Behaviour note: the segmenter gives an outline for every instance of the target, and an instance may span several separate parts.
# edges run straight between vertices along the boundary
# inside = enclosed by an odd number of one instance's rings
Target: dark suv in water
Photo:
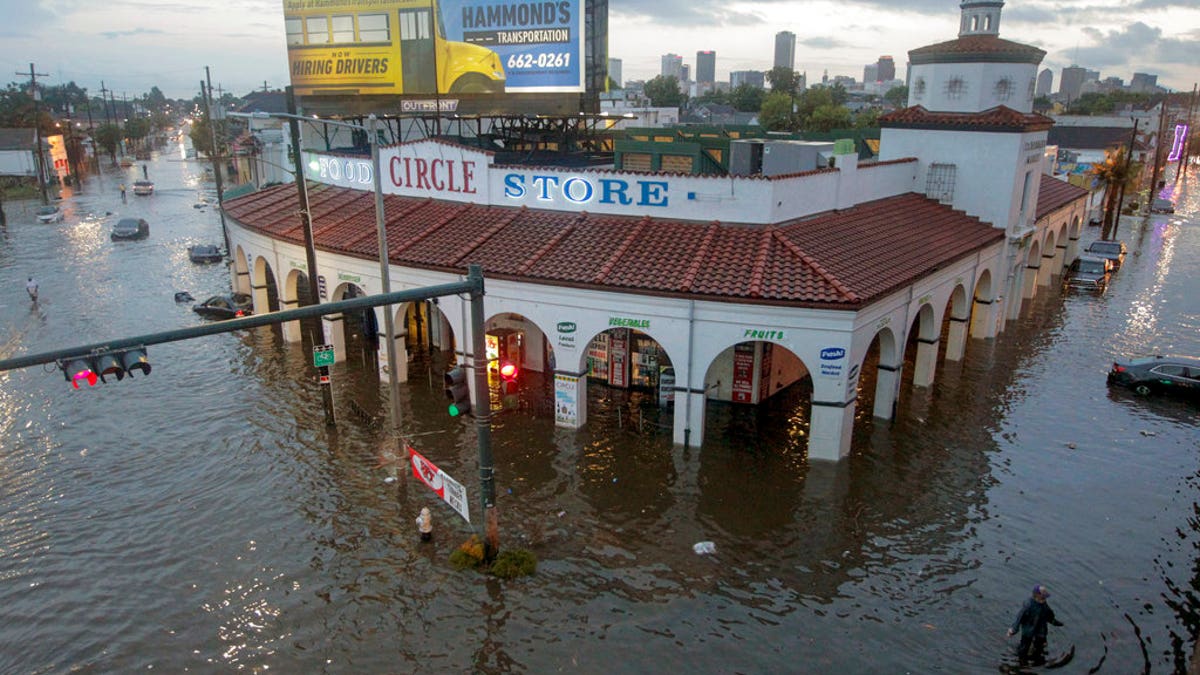
[[[1142,395],[1171,392],[1194,397],[1200,397],[1200,358],[1160,356],[1147,357],[1114,362],[1108,376],[1108,384],[1127,387]]]
[[[1119,268],[1122,264],[1127,250],[1124,242],[1113,240],[1095,240],[1085,249],[1084,253],[1090,256],[1105,258],[1112,261],[1114,268]]]
[[[1088,290],[1103,293],[1106,289],[1113,266],[1111,261],[1105,258],[1089,256],[1083,256],[1073,261],[1068,270],[1064,280],[1065,285],[1070,289]]]

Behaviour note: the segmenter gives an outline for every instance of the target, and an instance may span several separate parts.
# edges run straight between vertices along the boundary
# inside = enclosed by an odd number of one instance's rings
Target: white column
[[[322,326],[325,338],[325,343],[334,347],[335,362],[344,362],[346,358],[346,351],[345,336],[343,328],[343,314],[336,314],[326,315],[323,317]]]
[[[296,343],[301,341],[302,337],[301,325],[299,320],[285,321],[281,325],[283,340],[288,343]],[[282,307],[284,311],[299,308],[298,300],[283,300]]]
[[[1021,294],[1020,295],[1021,299],[1030,299],[1034,298],[1036,294],[1037,282],[1040,270],[1040,264],[1035,264],[1025,266],[1022,282]],[[1010,318],[1017,318],[1019,315],[1019,304],[1018,309],[1015,313],[1010,313]]]
[[[811,408],[808,453],[808,460],[839,461],[850,454],[856,399],[844,403],[819,401],[814,398]]]
[[[248,271],[240,271],[236,270],[236,264],[230,267],[233,269],[233,277],[232,281],[235,292],[247,294],[251,294],[251,288],[250,275]]]
[[[1000,309],[999,303],[993,300],[979,299],[974,298],[970,326],[970,336],[974,338],[987,339],[996,337],[997,333],[996,327],[998,322],[997,314]]]
[[[918,338],[917,351],[914,367],[914,386],[927,387],[931,386],[935,380],[939,343],[939,339],[932,339]]]
[[[582,428],[586,423],[587,415],[587,372],[576,373],[557,369],[554,373],[554,393],[555,425],[559,427],[574,429]]]
[[[1055,255],[1052,262],[1052,271],[1054,275],[1059,276],[1064,274],[1068,263],[1067,254],[1068,246],[1064,243],[1056,244]]]
[[[968,322],[968,318],[962,318],[951,316],[949,320],[949,326],[947,347],[945,360],[956,362],[962,360],[965,354]]]
[[[1079,236],[1073,236],[1068,239],[1068,245],[1065,254],[1065,264],[1068,265],[1079,255]]]
[[[705,417],[707,398],[703,390],[686,390],[682,388],[677,388],[675,395],[674,407],[673,442],[678,445],[686,445],[690,447],[699,447],[703,442],[705,423]]]
[[[888,365],[880,363],[877,369],[877,378],[873,416],[882,419],[893,419],[896,402],[898,398],[901,381],[902,365]]]
[[[267,284],[261,285],[251,285],[251,292],[253,304],[253,311],[255,315],[259,315],[266,314],[270,312],[267,288]]]
[[[1051,284],[1053,275],[1059,271],[1060,267],[1056,267],[1054,263],[1057,253],[1057,248],[1042,255],[1041,266],[1037,275],[1037,284],[1042,287],[1047,287]]]

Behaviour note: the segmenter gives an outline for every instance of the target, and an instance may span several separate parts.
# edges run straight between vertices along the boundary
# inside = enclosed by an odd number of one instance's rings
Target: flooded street
[[[381,416],[383,394],[370,369],[352,361],[333,368],[339,426],[327,429],[307,343],[288,345],[271,327],[150,347],[153,374],[77,391],[49,366],[0,374],[0,673],[263,670],[287,673],[508,672],[702,672],[995,673],[1017,645],[1004,634],[1035,582],[1047,584],[1062,627],[1050,629],[1050,651],[1077,650],[1063,674],[1186,671],[1200,627],[1200,410],[1195,402],[1140,397],[1104,384],[1113,358],[1150,353],[1200,355],[1200,189],[1194,171],[1177,193],[1179,214],[1120,226],[1131,253],[1104,296],[1064,294],[1056,284],[1041,293],[995,342],[971,340],[962,363],[941,363],[933,388],[914,390],[906,380],[895,422],[874,421],[860,404],[853,454],[840,464],[806,462],[804,405],[779,395],[757,409],[710,403],[703,448],[674,448],[668,431],[630,421],[633,402],[592,385],[587,428],[566,431],[539,405],[495,418],[493,437],[502,545],[527,547],[540,558],[536,576],[508,582],[452,569],[446,558],[473,530],[385,453],[387,435],[353,409]],[[37,224],[34,202],[5,202],[8,224],[0,233],[0,359],[193,325],[200,320],[174,293],[188,290],[198,301],[230,289],[227,266],[191,264],[187,245],[222,242],[218,215],[196,207],[204,168],[173,149],[147,164],[157,193],[121,202],[117,186],[141,177],[141,168],[110,169],[64,201],[65,223]],[[417,361],[402,392],[405,430],[418,450],[467,487],[474,517],[479,518],[476,448],[472,424],[446,415],[440,375]],[[152,228],[146,241],[110,242],[108,232],[119,216],[143,217]],[[413,521],[423,505],[434,513],[434,542],[421,544]],[[30,274],[40,283],[41,301],[31,308],[22,285]],[[715,543],[713,556],[692,551],[701,540]],[[1086,227],[1081,248],[1100,234]]]

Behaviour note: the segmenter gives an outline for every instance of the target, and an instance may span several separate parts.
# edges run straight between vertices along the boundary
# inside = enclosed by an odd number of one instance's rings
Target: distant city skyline
[[[32,61],[50,86],[72,81],[96,94],[102,81],[118,95],[138,96],[156,85],[171,98],[191,98],[198,93],[205,66],[212,66],[213,84],[239,96],[265,86],[276,90],[288,84],[282,0],[238,0],[215,12],[190,4],[116,0],[104,3],[30,0],[0,3],[0,52],[10,74],[5,82],[21,82]],[[807,73],[813,83],[823,74],[861,78],[864,66],[889,53],[895,60],[897,78],[904,79],[908,50],[955,38],[958,28],[959,0],[916,0],[901,7],[891,0],[791,1],[729,3],[706,0],[640,2],[633,0],[609,0],[609,56],[623,61],[623,81],[650,79],[660,73],[663,53],[684,54],[683,64],[694,74],[696,52],[715,50],[715,81],[728,82],[731,71],[769,71],[775,59],[776,34],[783,31],[795,33],[795,70]],[[1134,73],[1154,74],[1160,87],[1189,91],[1200,78],[1196,54],[1200,38],[1200,4],[1189,0],[1008,0],[1004,7],[1000,36],[1047,50],[1041,68],[1051,68],[1057,81],[1063,68],[1073,64],[1130,82]]]

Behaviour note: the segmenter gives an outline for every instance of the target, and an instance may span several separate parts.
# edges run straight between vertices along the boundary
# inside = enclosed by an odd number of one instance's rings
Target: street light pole
[[[371,152],[375,211],[378,243],[382,293],[387,294],[391,292],[390,281],[390,260],[387,240],[378,131],[378,120],[373,113],[368,120],[368,130]],[[390,415],[393,433],[399,435],[400,425],[400,393],[398,377],[398,366],[396,354],[394,321],[392,305],[383,305],[384,315],[387,365],[391,403]]]

